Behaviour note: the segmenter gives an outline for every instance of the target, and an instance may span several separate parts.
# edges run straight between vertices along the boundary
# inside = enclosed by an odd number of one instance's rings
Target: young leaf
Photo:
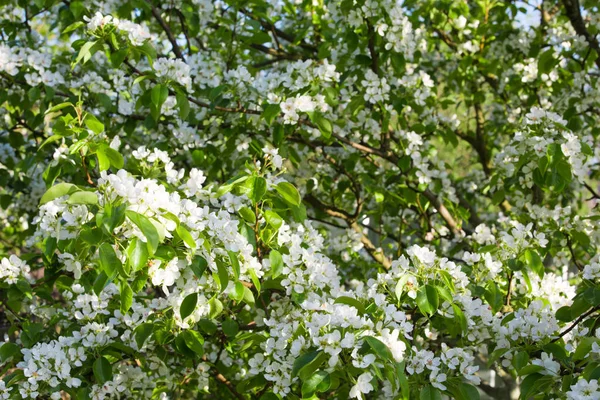
[[[426,385],[425,387],[421,389],[419,396],[420,400],[442,400],[442,397],[440,391],[436,388],[430,385]]]
[[[130,243],[127,249],[128,261],[133,271],[135,272],[145,267],[147,263],[149,254],[148,253],[148,246],[143,242],[137,238],[133,238]]]
[[[145,216],[131,210],[127,210],[125,213],[128,218],[139,228],[144,235],[146,237],[150,252],[150,254],[154,254],[158,248],[159,240],[159,235],[157,230],[154,224]]]
[[[101,356],[93,363],[93,373],[95,378],[98,383],[102,384],[108,381],[111,381],[113,376],[112,371],[112,367],[108,360],[105,357]]]
[[[240,271],[240,264],[238,258],[238,254],[234,252],[230,251],[228,251],[228,255],[233,269],[235,279],[239,279]]]
[[[118,272],[123,270],[121,260],[118,258],[114,249],[110,243],[105,242],[100,246],[99,251],[100,266],[109,278],[114,278]]]
[[[198,295],[197,293],[193,293],[189,295],[188,295],[183,301],[180,308],[180,315],[182,320],[183,320],[193,313],[195,309],[197,304]]]
[[[58,183],[47,190],[41,198],[40,201],[40,205],[45,204],[55,199],[74,192],[80,190],[75,185],[68,183]]]
[[[120,298],[121,302],[120,306],[120,310],[122,314],[126,314],[131,307],[133,302],[133,292],[131,288],[127,283],[128,282],[122,282],[121,287]]]
[[[418,308],[423,314],[427,314],[431,315],[435,313],[439,305],[439,300],[438,293],[435,287],[430,285],[426,285],[421,287],[418,291],[416,300]]]
[[[267,183],[264,177],[257,176],[255,177],[251,177],[249,182],[250,192],[248,195],[251,200],[255,203],[259,202],[267,191]]]
[[[276,250],[271,250],[269,254],[270,265],[271,269],[271,276],[274,280],[276,278],[282,273],[283,269],[283,261],[281,253]]]
[[[198,279],[200,279],[204,273],[208,265],[206,259],[201,256],[195,256],[191,264],[190,263],[190,268]]]
[[[220,260],[216,260],[217,267],[218,277],[220,284],[220,292],[223,292],[227,287],[229,280],[229,276],[226,265]]]
[[[88,205],[94,205],[98,203],[98,196],[95,192],[81,191],[77,191],[70,195],[66,202],[73,205],[83,204]]]
[[[143,323],[139,325],[134,329],[134,337],[137,345],[140,350],[148,338],[152,335],[154,327],[153,323]]]
[[[301,202],[301,198],[299,193],[297,189],[291,184],[287,182],[280,182],[275,188],[279,195],[288,203],[294,206],[299,206]]]
[[[525,260],[527,264],[531,269],[534,272],[542,279],[544,275],[544,268],[542,260],[536,251],[531,249],[527,249],[525,253]]]
[[[201,334],[196,331],[191,330],[187,330],[182,332],[183,337],[186,345],[188,347],[201,357],[204,355],[204,351],[203,347],[204,343],[204,340]]]

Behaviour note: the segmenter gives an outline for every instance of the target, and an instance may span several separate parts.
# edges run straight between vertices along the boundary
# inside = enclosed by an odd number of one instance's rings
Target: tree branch
[[[580,316],[571,326],[560,333],[558,337],[552,340],[551,343],[553,343],[561,339],[562,338],[572,330],[587,317],[592,314],[599,309],[600,309],[600,306],[596,306]]]
[[[312,195],[308,195],[304,198],[308,203],[333,217],[339,218],[344,220],[350,228],[361,234],[361,242],[370,256],[387,270],[391,267],[391,262],[383,252],[382,249],[376,247],[367,236],[364,235],[360,226],[351,215],[343,210],[324,204]]]
[[[589,32],[582,17],[581,12],[581,8],[579,0],[562,0],[565,7],[566,14],[570,21],[574,29],[578,35],[585,37],[586,40],[591,48],[600,54],[600,46],[598,40],[593,36]],[[600,56],[595,61],[596,65],[600,68]]]
[[[160,25],[167,35],[169,41],[172,45],[172,49],[176,56],[176,57],[185,61],[183,54],[168,24],[165,22],[160,13],[160,10],[155,7],[150,0],[145,1],[150,5],[152,14]]]

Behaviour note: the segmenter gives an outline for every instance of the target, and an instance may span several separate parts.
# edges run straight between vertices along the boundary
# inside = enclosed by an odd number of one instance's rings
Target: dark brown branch
[[[238,392],[237,391],[235,387],[230,381],[217,371],[213,369],[213,375],[217,380],[219,382],[226,386],[229,391],[238,399],[241,400],[245,400],[245,397]]]
[[[565,235],[567,236],[567,245],[571,255],[573,262],[579,271],[583,271],[583,267],[579,261],[578,261],[573,248],[571,237],[569,235]]]
[[[175,54],[177,58],[185,60],[180,48],[176,41],[176,40],[168,24],[164,20],[161,15],[160,10],[153,5],[150,0],[146,0],[149,5],[150,5],[152,14],[160,25],[167,35],[168,39],[172,46],[172,49]]]
[[[507,292],[505,300],[505,305],[508,306],[510,305],[512,288],[512,282],[514,274],[514,273],[512,270],[509,275],[507,290]]]
[[[475,102],[474,106],[475,110],[476,132],[476,141],[474,147],[477,152],[484,171],[486,176],[489,176],[491,172],[489,162],[489,157],[486,145],[484,128],[485,120],[481,104]]]
[[[435,194],[428,189],[422,192],[422,193],[431,203],[434,206],[446,223],[455,237],[462,237],[462,229],[458,225],[458,224],[448,210]]]
[[[376,247],[367,236],[363,234],[361,227],[352,216],[343,210],[324,204],[312,195],[306,195],[305,200],[314,207],[333,217],[339,218],[344,220],[350,228],[361,234],[361,242],[371,258],[383,266],[387,271],[391,266],[391,262],[381,249]]]
[[[238,10],[243,14],[256,21],[259,22],[264,29],[271,32],[275,35],[285,40],[290,43],[295,44],[296,42],[296,37],[293,35],[285,32],[275,27],[275,25],[258,17],[248,10],[243,8]],[[315,53],[319,50],[316,47],[306,43],[302,40],[298,44],[300,47]]]
[[[572,330],[587,317],[592,314],[599,309],[600,309],[600,306],[596,306],[580,316],[574,323],[562,332],[560,333],[558,337],[552,340],[551,343],[553,343],[561,339],[562,338]]]
[[[566,14],[570,21],[574,29],[579,36],[583,36],[586,40],[591,48],[596,51],[597,54],[600,54],[600,46],[598,41],[595,36],[592,36],[587,29],[587,28],[581,14],[581,8],[579,0],[562,0],[565,7]],[[596,65],[600,68],[600,56],[595,61]]]
[[[588,191],[592,194],[592,197],[586,200],[599,199],[600,199],[600,195],[588,184],[584,182],[584,185]]]
[[[368,46],[370,54],[371,60],[371,68],[374,73],[379,76],[380,75],[379,70],[379,63],[378,54],[375,48],[375,42],[376,38],[375,33],[373,27],[370,22],[367,21]]]

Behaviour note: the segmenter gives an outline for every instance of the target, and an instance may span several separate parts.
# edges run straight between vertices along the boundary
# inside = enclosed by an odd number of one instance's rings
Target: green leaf
[[[304,355],[297,358],[293,365],[292,373],[292,377],[298,375],[302,381],[306,381],[329,357],[327,354],[322,351],[316,351]]]
[[[405,361],[401,361],[403,362],[396,363],[396,375],[398,379],[400,385],[401,393],[401,400],[408,400],[410,396],[410,389],[408,381],[405,370]]]
[[[49,114],[58,111],[67,107],[71,107],[75,108],[75,105],[70,102],[65,102],[56,105],[47,110],[45,114]]]
[[[133,238],[130,243],[127,249],[128,260],[133,271],[135,272],[145,267],[148,261],[149,254],[148,253],[148,245],[137,238]]]
[[[229,276],[226,265],[221,261],[216,259],[218,277],[220,286],[220,292],[222,292],[227,288],[229,280]]]
[[[161,112],[162,106],[168,97],[169,91],[167,86],[160,84],[156,84],[151,91],[151,102],[152,100],[151,114],[155,121],[158,121]]]
[[[527,352],[525,351],[520,351],[513,357],[512,362],[513,365],[518,372],[520,370],[528,364],[530,358]]]
[[[454,314],[456,322],[457,322],[463,332],[466,332],[468,327],[467,324],[467,320],[463,312],[458,305],[454,304],[452,304]]]
[[[125,213],[128,218],[137,226],[144,235],[146,237],[148,246],[149,246],[150,254],[154,254],[158,248],[159,240],[159,235],[157,230],[154,224],[146,217],[136,212],[130,210],[126,210]]]
[[[181,225],[177,226],[176,231],[180,238],[193,250],[196,248],[196,243],[191,234],[184,226]]]
[[[333,128],[331,122],[326,119],[322,114],[318,113],[312,113],[308,115],[316,125],[325,138],[330,138],[333,132]]]
[[[531,398],[535,394],[539,392],[539,388],[544,384],[544,375],[537,373],[533,373],[535,374],[531,374],[524,378],[520,386],[521,393],[519,399],[525,400]]]
[[[235,337],[239,331],[239,326],[237,322],[229,318],[222,322],[222,329],[226,336],[231,337]]]
[[[421,388],[420,394],[419,396],[420,400],[440,400],[442,399],[441,392],[436,388],[430,385],[426,385],[422,390]]]
[[[410,276],[411,275],[405,274],[398,281],[395,288],[395,294],[398,301],[401,297],[404,290],[404,288]]]
[[[153,331],[153,323],[143,323],[137,326],[134,330],[134,336],[138,349],[141,349],[148,338],[152,335]]]
[[[301,390],[303,398],[309,398],[313,396],[316,391],[324,392],[330,389],[331,383],[331,379],[329,374],[325,371],[319,370],[312,375],[307,378],[303,384]]]
[[[68,183],[58,183],[47,190],[41,198],[40,201],[40,205],[45,204],[55,199],[66,195],[71,194],[79,190],[75,185]]]
[[[106,286],[110,281],[110,280],[108,276],[104,271],[101,271],[96,278],[93,284],[93,290],[96,295],[99,295]]]
[[[236,301],[242,301],[244,298],[245,293],[244,288],[245,288],[243,284],[239,281],[235,283],[234,288],[229,294],[230,298],[231,298]]]
[[[583,248],[587,250],[591,243],[590,238],[586,233],[573,230],[570,233],[570,234],[574,240],[576,242],[582,246]]]
[[[110,161],[111,166],[116,167],[114,168],[119,169],[123,168],[124,164],[124,159],[121,153],[114,149],[109,146],[103,146],[105,155]]]
[[[199,255],[195,256],[190,265],[190,268],[198,279],[201,279],[208,265],[208,264],[205,258]]]
[[[204,343],[204,339],[200,333],[196,331],[190,330],[186,330],[181,333],[183,336],[185,344],[193,351],[201,357],[204,355],[204,351],[203,347]]]
[[[268,224],[270,225],[277,230],[282,226],[283,220],[275,211],[270,210],[266,210],[263,214]]]
[[[237,253],[230,251],[228,251],[228,255],[233,269],[235,279],[239,279],[240,271],[240,266]]]
[[[538,365],[527,365],[519,370],[518,373],[519,376],[525,376],[530,374],[539,372],[545,370],[544,366]]]
[[[80,48],[79,53],[74,63],[73,62],[72,68],[74,68],[82,59],[84,64],[86,62],[91,58],[92,55],[91,50],[93,46],[98,42],[95,41],[89,41],[91,42],[87,42]]]
[[[250,176],[246,175],[239,175],[229,180],[224,184],[220,186],[216,193],[216,197],[220,197],[227,193],[231,191],[235,186],[240,184],[251,178]]]
[[[382,342],[380,340],[370,336],[364,337],[365,343],[367,343],[371,349],[375,352],[375,354],[383,360],[388,361],[394,361],[393,355],[388,347]]]
[[[598,339],[590,337],[584,337],[578,345],[575,351],[572,356],[574,360],[582,360],[588,357],[594,343],[599,343]]]
[[[428,315],[426,314],[433,315],[437,311],[439,304],[439,300],[438,293],[435,287],[429,285],[425,285],[420,287],[418,291],[416,300],[418,308],[423,314]]]
[[[271,271],[271,277],[274,279],[278,277],[282,273],[284,264],[283,265],[283,261],[281,253],[276,250],[271,250],[269,254],[270,265]]]
[[[100,172],[108,170],[110,167],[110,160],[106,154],[105,150],[106,148],[105,146],[101,146],[97,149],[96,154],[96,156],[98,160],[98,164]]]
[[[120,306],[120,310],[122,314],[126,314],[131,307],[133,302],[133,292],[130,286],[126,282],[122,282],[121,285],[120,298],[121,302]]]
[[[186,318],[193,313],[196,307],[198,298],[198,294],[197,293],[193,293],[189,295],[183,300],[183,301],[180,308],[180,314],[182,321]]]
[[[268,104],[264,109],[262,116],[267,124],[271,126],[276,117],[280,114],[281,110],[281,109],[279,104]]]
[[[253,293],[250,289],[242,285],[243,286],[244,294],[243,299],[248,305],[252,305],[251,306],[255,304],[255,301]],[[237,284],[236,282],[236,286],[237,288]]]
[[[213,319],[217,317],[223,310],[223,305],[221,301],[215,297],[210,300],[209,301],[209,306],[210,310],[209,313],[209,317]]]
[[[208,99],[213,103],[216,101],[227,88],[227,85],[221,85],[211,89],[210,93],[209,91]]]
[[[70,195],[66,202],[68,204],[77,205],[79,204],[92,205],[98,204],[98,198],[97,194],[93,192],[83,191],[77,191]]]
[[[199,327],[206,333],[211,336],[215,334],[217,332],[218,328],[218,327],[215,323],[210,320],[206,319],[200,319],[198,322]]]
[[[267,182],[264,177],[257,176],[255,177],[251,177],[249,181],[249,185],[250,191],[248,195],[251,200],[255,203],[259,202],[265,194],[267,190]]]
[[[137,46],[136,48],[141,52],[146,55],[147,58],[150,65],[153,65],[153,61],[155,60],[157,56],[156,51],[152,45],[147,41],[141,46]]]
[[[127,57],[129,52],[129,48],[125,47],[124,47],[110,55],[111,64],[115,69],[120,67],[121,65]]]
[[[187,96],[184,92],[178,91],[177,90],[176,95],[177,105],[179,109],[179,115],[181,119],[185,120],[188,116],[190,111],[190,107],[189,102]]]
[[[1,347],[0,345],[0,364],[4,364],[5,363],[10,359],[21,354],[20,351],[20,347],[17,345],[13,343],[9,342],[5,342]]]
[[[291,184],[287,182],[280,182],[275,188],[279,195],[288,203],[294,206],[299,206],[301,202],[301,198],[299,193],[297,189]]]
[[[295,360],[293,366],[291,374],[292,378],[295,377],[302,368],[307,365],[323,352],[317,351],[312,351],[314,352],[307,353],[300,356]]]
[[[256,273],[254,270],[255,269],[249,269],[247,272],[249,273],[252,281],[258,293],[260,293],[261,289],[261,282]]]
[[[108,360],[105,357],[101,356],[93,363],[93,373],[96,380],[100,385],[108,381],[111,381],[113,376],[112,371],[112,367]]]
[[[168,91],[168,87],[164,85],[160,84],[156,84],[153,88],[151,92],[151,100],[154,105],[160,110],[160,109],[168,97],[169,92]]]
[[[509,348],[500,348],[502,349],[497,349],[493,351],[489,358],[487,363],[488,367],[490,367],[505,354],[511,349]]]
[[[456,386],[450,385],[449,389],[454,396],[458,400],[479,400],[480,398],[479,391],[473,386],[463,382],[459,382]]]
[[[544,275],[544,268],[542,260],[538,254],[535,250],[527,249],[524,255],[526,264],[530,267],[532,271],[536,273],[542,279]]]
[[[121,260],[118,258],[114,249],[110,243],[105,242],[101,245],[99,249],[99,253],[100,265],[102,269],[110,279],[114,278],[118,272],[123,271]]]
[[[48,144],[61,140],[63,137],[63,136],[56,134],[54,135],[53,135],[44,140],[40,146],[39,145],[38,151],[40,150]]]
[[[85,23],[81,21],[76,21],[78,22],[75,22],[66,27],[62,32],[62,34],[65,34],[73,31],[84,25],[85,25]]]
[[[245,207],[240,208],[238,212],[243,219],[248,222],[252,224],[256,223],[256,217],[254,211],[252,211],[249,207],[243,206]]]
[[[358,300],[354,298],[347,296],[340,296],[335,300],[335,304],[343,304],[351,306],[357,309],[359,314],[361,314],[361,315],[365,313],[365,306]]]
[[[91,130],[95,133],[98,134],[102,133],[104,130],[104,126],[94,115],[90,114],[86,114],[84,121],[84,124]]]
[[[539,56],[538,63],[538,72],[541,76],[541,74],[547,74],[553,70],[554,66],[559,62],[554,57],[554,49],[555,48],[551,47]]]

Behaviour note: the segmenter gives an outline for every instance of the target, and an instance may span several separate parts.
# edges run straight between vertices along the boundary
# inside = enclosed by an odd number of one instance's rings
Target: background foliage
[[[209,398],[449,398],[598,399],[600,278],[598,211],[600,71],[598,1],[392,1],[388,0],[298,1],[5,1],[1,3],[0,41],[0,318],[0,399]]]

